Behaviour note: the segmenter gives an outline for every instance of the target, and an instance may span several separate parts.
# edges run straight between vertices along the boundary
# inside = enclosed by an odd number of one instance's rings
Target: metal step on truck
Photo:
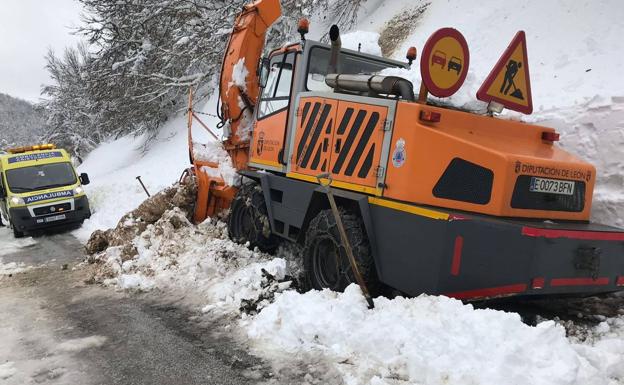
[[[371,291],[384,285],[408,295],[439,294],[469,300],[509,296],[589,295],[619,291],[624,287],[624,230],[589,222],[596,176],[595,167],[556,145],[559,135],[551,128],[496,118],[503,106],[530,114],[532,107],[525,36],[519,32],[480,91],[478,98],[489,102],[489,114],[477,114],[433,103],[428,94],[447,97],[461,87],[469,67],[469,53],[465,40],[456,29],[444,28],[434,34],[422,49],[421,70],[423,81],[417,93],[412,82],[397,76],[382,75],[390,69],[408,69],[416,58],[416,49],[409,50],[406,63],[342,48],[338,27],[330,29],[330,45],[306,39],[309,23],[304,19],[299,24],[300,42],[276,48],[262,58],[266,31],[280,16],[279,0],[260,0],[245,6],[236,20],[224,54],[218,112],[225,126],[223,144],[244,182],[239,185],[229,185],[218,175],[217,164],[199,159],[193,150],[192,129],[198,118],[189,104],[189,142],[193,174],[199,184],[195,216],[197,222],[229,208],[228,229],[232,240],[271,252],[281,240],[302,244],[306,278],[311,288],[341,290],[354,281],[354,269],[350,267],[347,249],[351,250],[360,274]],[[337,218],[322,184],[329,185],[338,209]],[[454,64],[439,64],[442,54]],[[340,223],[345,231],[347,247],[339,231]],[[248,75],[240,82],[242,65]]]

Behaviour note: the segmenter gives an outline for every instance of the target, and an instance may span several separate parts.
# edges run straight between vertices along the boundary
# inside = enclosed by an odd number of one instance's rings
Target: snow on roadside
[[[238,313],[242,300],[256,300],[265,292],[263,269],[277,279],[284,278],[288,269],[288,262],[283,258],[275,258],[234,243],[228,239],[226,225],[221,221],[209,219],[197,226],[193,226],[179,209],[166,211],[161,219],[146,229],[134,242],[138,252],[137,256],[130,260],[122,261],[121,256],[121,247],[111,247],[100,257],[111,275],[103,283],[123,289],[149,290],[157,287],[163,289],[178,289],[200,297],[205,304],[203,311],[221,314]],[[276,289],[284,290],[286,286]]]
[[[15,238],[11,230],[7,227],[0,227],[0,256],[9,254],[35,245],[37,241],[31,237],[19,238]]]
[[[348,385],[409,383],[435,385],[443,384],[608,384],[620,376],[624,363],[621,349],[624,344],[621,339],[614,341],[620,349],[619,354],[614,354],[608,343],[603,341],[592,346],[572,344],[566,337],[565,329],[551,321],[542,322],[535,327],[524,325],[517,314],[491,310],[477,310],[454,299],[424,295],[413,299],[397,298],[393,299],[377,298],[375,310],[368,310],[359,288],[353,284],[343,293],[325,291],[312,291],[302,295],[294,292],[288,292],[278,295],[274,303],[252,318],[242,321],[257,349],[287,356],[314,352],[321,353],[328,357],[343,374]]]

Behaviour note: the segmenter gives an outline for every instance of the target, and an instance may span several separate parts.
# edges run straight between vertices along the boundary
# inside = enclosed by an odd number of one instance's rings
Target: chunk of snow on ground
[[[17,373],[17,369],[14,366],[14,362],[10,361],[0,365],[0,379],[5,380],[13,376]]]
[[[138,274],[122,274],[118,279],[117,284],[121,289],[132,290],[149,290],[153,288],[154,284],[152,280],[142,275]]]
[[[88,349],[93,348],[101,347],[106,341],[108,337],[95,335],[87,337],[68,340],[63,342],[58,345],[58,350],[66,352],[76,352]]]
[[[31,237],[19,238],[15,238],[12,231],[7,227],[0,227],[0,255],[5,255],[10,254],[15,252],[36,245],[37,241]]]
[[[23,272],[29,270],[33,268],[33,266],[28,266],[22,262],[10,262],[4,263],[1,257],[0,259],[0,276],[15,274]]]

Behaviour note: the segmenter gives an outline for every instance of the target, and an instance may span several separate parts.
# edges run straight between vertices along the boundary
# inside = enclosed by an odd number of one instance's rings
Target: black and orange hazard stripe
[[[300,131],[297,136],[298,140],[295,144],[296,150],[294,159],[296,171],[313,174],[330,170],[335,178],[347,178],[351,182],[363,184],[374,184],[375,170],[375,157],[379,155],[384,132],[379,128],[385,117],[386,107],[364,105],[326,99],[312,98],[302,102],[300,110],[301,119],[297,127]],[[334,128],[334,120],[339,123]]]

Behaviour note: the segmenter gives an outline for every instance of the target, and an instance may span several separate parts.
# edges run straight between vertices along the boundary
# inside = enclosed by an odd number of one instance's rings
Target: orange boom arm
[[[225,52],[220,82],[221,117],[230,123],[230,132],[225,141],[225,147],[231,155],[234,166],[238,169],[246,168],[248,157],[248,135],[239,131],[244,124],[251,124],[250,114],[255,107],[259,93],[259,86],[256,75],[259,61],[264,47],[266,30],[282,15],[279,0],[259,0],[251,4],[244,6],[242,12],[237,18]]]
[[[229,130],[224,130],[225,137],[223,144],[237,170],[246,169],[249,157],[249,135],[241,132],[241,128],[250,128],[254,109],[259,95],[259,86],[256,74],[260,57],[264,48],[266,31],[282,15],[279,0],[259,0],[251,4],[245,6],[237,18],[225,50],[221,73],[219,88],[221,106],[220,115],[222,122],[229,123]],[[209,128],[192,112],[192,91],[189,95],[188,137],[191,160],[193,164],[192,171],[196,177],[198,190],[194,216],[194,222],[200,222],[222,210],[229,208],[237,188],[229,185],[219,175],[217,163],[195,158],[193,149],[192,124],[194,119],[210,132]]]

